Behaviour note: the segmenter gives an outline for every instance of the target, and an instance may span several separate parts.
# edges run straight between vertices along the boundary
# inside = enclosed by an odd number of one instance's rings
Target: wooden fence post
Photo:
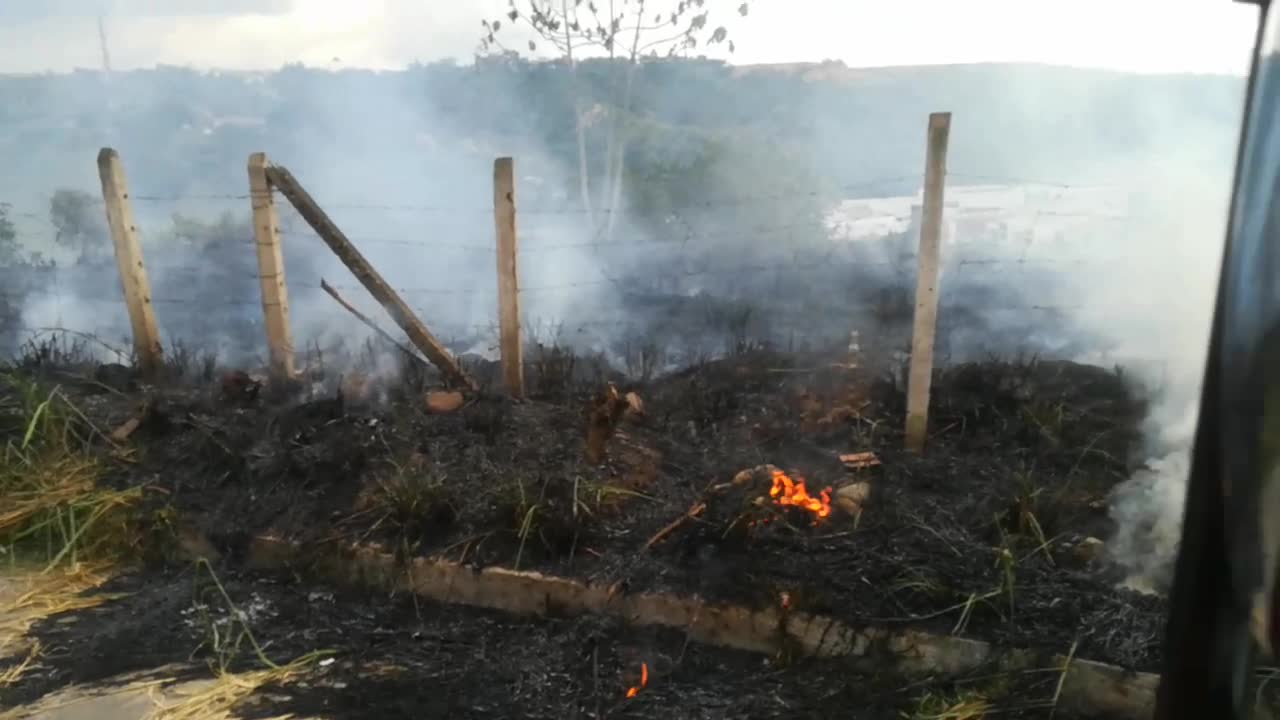
[[[122,163],[117,152],[111,148],[102,148],[98,155],[97,162],[108,223],[113,241],[114,251],[132,331],[134,347],[139,369],[145,377],[154,378],[162,366],[162,351],[152,302],[150,286],[141,250],[136,223],[129,199],[128,187]]]
[[[447,379],[471,391],[478,391],[478,385],[470,378],[452,355],[435,337],[408,305],[382,277],[288,170],[278,165],[267,165],[266,172],[269,182],[285,196],[304,219],[401,328],[410,340]]]
[[[494,161],[494,212],[497,243],[497,259],[500,347],[504,381],[509,394],[515,397],[523,397],[525,393],[520,320],[515,194],[513,158],[501,157]]]
[[[293,379],[295,358],[289,320],[289,307],[284,262],[280,239],[279,222],[271,187],[266,171],[268,163],[265,153],[260,152],[249,155],[248,171],[255,243],[257,254],[263,314],[269,352],[272,379],[280,380]]]
[[[927,153],[921,227],[918,254],[917,282],[907,399],[907,413],[905,431],[905,446],[908,451],[922,453],[927,439],[929,404],[937,321],[940,242],[943,215],[947,149],[951,115],[947,113],[930,113],[927,136]]]

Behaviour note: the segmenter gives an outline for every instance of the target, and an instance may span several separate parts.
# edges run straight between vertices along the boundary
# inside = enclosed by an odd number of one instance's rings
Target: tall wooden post
[[[268,163],[265,153],[258,152],[250,155],[248,162],[248,172],[263,314],[269,352],[271,376],[278,380],[293,378],[295,357],[290,327],[288,297],[278,218],[271,187],[266,171]]]
[[[905,447],[909,452],[923,452],[927,436],[929,405],[936,333],[938,298],[938,278],[946,167],[946,159],[951,117],[948,113],[933,113],[929,116],[924,193],[918,259],[917,283],[907,399],[907,413],[905,431]]]
[[[132,331],[135,352],[139,369],[145,377],[155,377],[162,365],[162,353],[147,274],[140,246],[138,230],[130,202],[127,182],[120,157],[113,148],[101,148],[97,161],[107,219],[113,241],[114,251]]]
[[[494,211],[497,245],[498,296],[500,340],[500,348],[504,380],[508,393],[515,397],[524,397],[524,381],[519,301],[516,218],[513,158],[501,157],[494,161]]]

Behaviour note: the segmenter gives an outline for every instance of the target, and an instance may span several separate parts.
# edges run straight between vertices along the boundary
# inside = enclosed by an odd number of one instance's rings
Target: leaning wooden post
[[[101,148],[97,161],[107,219],[111,234],[125,301],[130,320],[135,351],[140,372],[147,377],[155,377],[162,365],[162,353],[147,274],[140,246],[138,230],[130,202],[127,182],[120,157],[113,148]]]
[[[292,379],[295,374],[294,364],[295,358],[289,320],[288,296],[278,217],[270,184],[266,172],[268,163],[265,153],[258,152],[250,155],[248,162],[248,172],[263,314],[269,352],[271,375],[276,380]]]
[[[508,393],[515,397],[523,397],[525,392],[520,322],[515,195],[513,158],[501,156],[494,161],[494,212],[497,243],[497,259],[500,348],[504,380]]]
[[[266,172],[268,181],[286,197],[304,219],[370,293],[381,304],[419,350],[451,381],[474,392],[479,387],[465,372],[449,352],[433,335],[408,305],[381,276],[287,169],[277,165],[267,165]]]
[[[927,153],[921,227],[918,255],[917,283],[908,387],[905,447],[909,452],[923,452],[927,436],[930,389],[932,377],[938,302],[938,276],[944,197],[947,149],[950,125],[950,112],[930,114],[927,137]]]

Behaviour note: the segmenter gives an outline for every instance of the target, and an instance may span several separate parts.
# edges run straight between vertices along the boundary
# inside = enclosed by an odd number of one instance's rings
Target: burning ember
[[[629,688],[626,693],[626,698],[633,698],[647,685],[648,677],[648,672],[647,663],[642,663],[641,670],[640,684]]]
[[[772,483],[770,494],[776,504],[782,506],[794,506],[808,511],[814,515],[816,520],[828,517],[831,513],[831,487],[821,490],[818,497],[811,496],[807,491],[804,479],[794,480],[777,468],[771,469]]]

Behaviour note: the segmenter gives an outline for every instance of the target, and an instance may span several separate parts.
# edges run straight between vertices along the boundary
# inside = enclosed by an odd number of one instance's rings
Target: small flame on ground
[[[811,496],[807,490],[803,479],[794,480],[779,469],[772,469],[772,487],[769,494],[777,505],[798,507],[813,513],[816,519],[827,518],[831,513],[831,487],[821,490],[818,497]]]
[[[647,663],[642,663],[640,684],[638,686],[634,686],[628,689],[626,695],[627,698],[633,698],[647,685],[648,677],[648,672]]]

